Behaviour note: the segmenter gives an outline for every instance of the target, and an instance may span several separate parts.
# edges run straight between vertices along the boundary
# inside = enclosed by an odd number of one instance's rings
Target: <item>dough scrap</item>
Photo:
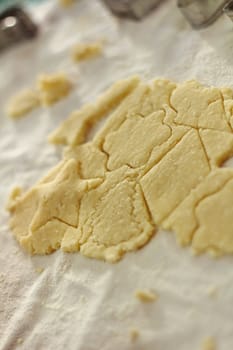
[[[37,82],[38,88],[40,95],[41,103],[46,106],[52,105],[53,104],[59,101],[65,97],[70,93],[72,88],[72,84],[71,82],[65,74],[61,73],[57,73],[57,74],[46,75],[44,74],[39,77]]]
[[[133,329],[130,329],[129,333],[131,341],[132,342],[138,341],[136,340],[139,338],[140,334],[139,330],[135,328],[131,328]]]
[[[41,274],[44,270],[44,268],[42,267],[36,267],[35,270],[38,274]]]
[[[208,251],[218,255],[233,253],[233,169],[220,167],[224,161],[230,158],[233,153],[232,110],[233,112],[233,93],[231,89],[206,87],[195,81],[178,84],[162,79],[156,80],[149,84],[142,82],[136,76],[128,79],[117,82],[98,98],[96,103],[87,105],[75,112],[58,127],[49,138],[51,142],[66,145],[62,161],[30,190],[14,198],[8,208],[12,215],[10,224],[15,237],[26,250],[33,254],[47,254],[61,247],[64,251],[71,252],[79,251],[86,256],[111,262],[116,262],[127,252],[136,250],[145,245],[153,236],[157,227],[175,232],[178,243],[184,246],[190,244],[197,254]],[[90,141],[86,141],[90,129],[98,122],[107,117],[104,124]]]
[[[75,45],[72,49],[72,57],[74,62],[77,62],[87,60],[98,56],[101,55],[103,48],[103,42],[99,41],[95,41],[97,42],[84,43],[80,43]]]
[[[212,298],[214,298],[218,296],[218,294],[219,290],[217,285],[214,285],[210,286],[207,290],[207,295]]]
[[[33,110],[40,106],[40,98],[38,92],[32,89],[26,89],[11,98],[7,104],[6,109],[6,111],[7,115],[13,118],[19,118],[27,114]]]
[[[72,88],[72,83],[65,74],[59,73],[58,74],[46,75],[40,76],[37,80],[38,89],[26,89],[22,91],[18,94],[12,97],[9,101],[6,106],[6,114],[11,117],[16,119],[24,116],[33,110],[43,105],[45,106],[49,106],[59,101],[65,97],[71,92]]]
[[[153,291],[149,290],[136,290],[135,295],[135,297],[139,300],[143,302],[154,302],[158,299],[158,295]]]

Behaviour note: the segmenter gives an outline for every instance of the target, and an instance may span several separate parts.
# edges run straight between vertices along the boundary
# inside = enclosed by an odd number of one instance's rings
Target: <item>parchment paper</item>
[[[203,339],[212,335],[216,340],[218,350],[229,350],[233,348],[232,302],[233,298],[233,257],[226,257],[216,260],[207,256],[193,257],[190,250],[177,247],[173,233],[159,232],[146,247],[135,253],[127,254],[122,261],[113,265],[83,257],[79,254],[64,254],[61,250],[47,257],[28,256],[15,241],[8,228],[8,215],[4,209],[8,194],[15,184],[27,189],[60,159],[61,150],[47,144],[47,136],[70,112],[80,107],[83,103],[91,101],[115,80],[137,73],[144,78],[164,77],[178,81],[196,78],[204,83],[219,86],[233,86],[233,25],[225,16],[206,30],[192,31],[176,7],[175,1],[166,1],[141,23],[114,19],[98,0],[79,0],[75,6],[66,10],[58,9],[57,2],[49,1],[29,9],[37,21],[44,24],[39,37],[36,41],[14,48],[0,56],[0,98],[1,114],[0,139],[0,350],[17,349],[117,350],[121,349],[166,350],[200,350]],[[66,71],[77,86],[71,96],[49,109],[40,109],[17,121],[12,121],[5,115],[4,106],[7,99],[22,88],[32,86],[38,73],[51,72]],[[78,41],[106,39],[103,57],[77,65],[70,60],[70,47]],[[138,288],[153,288],[159,295],[158,302],[144,305],[134,298],[134,291]],[[132,344],[129,334],[131,328],[139,329],[140,334],[138,340]],[[35,269],[43,267],[44,271],[39,274]]]

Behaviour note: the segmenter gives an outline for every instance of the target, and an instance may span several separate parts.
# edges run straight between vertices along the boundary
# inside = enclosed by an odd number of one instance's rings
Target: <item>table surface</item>
[[[3,208],[10,190],[15,184],[28,188],[60,159],[62,151],[47,143],[47,136],[69,113],[88,101],[92,101],[114,81],[137,73],[145,79],[165,77],[178,82],[194,78],[204,83],[219,86],[233,86],[233,24],[223,16],[213,26],[201,31],[192,31],[176,7],[175,1],[166,1],[142,22],[133,22],[114,19],[98,0],[80,0],[70,9],[59,9],[56,2],[52,1],[38,5],[31,11],[36,20],[43,25],[40,36],[36,41],[14,48],[0,56],[0,104],[1,108],[0,143],[0,295],[0,349],[42,349],[113,350],[123,349],[168,350],[200,350],[204,337],[214,336],[218,350],[230,350],[233,346],[232,317],[233,279],[232,256],[214,260],[206,255],[194,257],[189,250],[178,247],[173,234],[159,231],[146,247],[137,252],[128,254],[117,264],[110,264],[85,258],[79,254],[66,254],[60,251],[46,257],[30,256],[23,252],[10,233],[8,227],[8,215]],[[4,106],[7,99],[22,88],[32,86],[37,74],[65,71],[75,82],[76,88],[69,97],[50,108],[38,109],[30,115],[17,121],[10,120],[4,113]],[[70,47],[76,42],[107,38],[103,57],[80,64],[73,64],[70,58]],[[134,298],[135,289],[153,288],[159,296],[157,303],[143,304]],[[136,342],[131,342],[129,332],[134,328],[139,330],[140,334]],[[37,268],[45,268],[41,274],[37,272]]]

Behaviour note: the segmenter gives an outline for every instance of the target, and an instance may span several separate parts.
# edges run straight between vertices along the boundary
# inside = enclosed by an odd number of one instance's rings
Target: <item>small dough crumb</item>
[[[143,302],[153,302],[157,300],[158,299],[158,295],[153,291],[149,290],[136,290],[135,295],[135,297],[139,300]]]
[[[210,286],[207,291],[207,293],[209,297],[213,297],[213,298],[217,296],[218,292],[218,290],[217,286]]]
[[[26,89],[11,98],[8,103],[6,107],[6,111],[7,115],[13,118],[19,118],[24,116],[36,108],[40,106],[40,100],[38,92],[32,89]]]
[[[101,55],[103,48],[103,43],[100,41],[95,41],[97,42],[85,43],[80,43],[75,45],[72,50],[72,57],[75,62],[82,61],[93,58],[97,56]]]
[[[34,269],[36,270],[35,271],[40,274],[44,271],[44,268],[42,267],[38,267]]]
[[[140,334],[138,330],[139,329],[133,328],[132,328],[129,333],[131,341],[133,342],[137,341],[137,338],[138,340]]]
[[[72,84],[71,82],[66,75],[62,73],[46,75],[41,75],[38,79],[38,86],[40,93],[40,97],[41,101],[44,106],[48,106],[53,104],[57,102],[66,97],[70,93],[72,88]]]
[[[80,298],[80,300],[82,304],[86,304],[87,303],[87,299],[83,294]]]
[[[216,344],[213,338],[212,337],[209,337],[205,338],[202,344],[202,350],[216,350]]]
[[[19,344],[19,345],[23,343],[23,339],[22,338],[18,338],[17,340],[17,344]]]

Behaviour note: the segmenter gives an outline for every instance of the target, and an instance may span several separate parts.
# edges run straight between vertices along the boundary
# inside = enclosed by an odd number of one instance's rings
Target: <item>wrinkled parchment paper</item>
[[[165,77],[179,81],[196,78],[204,83],[220,86],[233,86],[233,25],[228,19],[223,17],[211,27],[202,31],[192,31],[176,7],[175,1],[166,1],[142,22],[132,22],[114,19],[98,0],[79,0],[75,6],[68,9],[58,9],[57,2],[49,1],[30,9],[38,23],[44,23],[38,40],[12,49],[0,56],[0,98],[1,114],[0,139],[0,349],[8,350],[17,349],[117,350],[123,349],[168,350],[200,350],[203,339],[212,335],[216,340],[218,350],[228,350],[233,348],[232,304],[233,296],[233,256],[214,260],[208,256],[192,257],[190,250],[178,247],[173,234],[159,231],[146,247],[135,253],[127,254],[122,261],[114,265],[88,259],[78,254],[66,254],[60,251],[46,257],[30,256],[23,252],[10,233],[7,225],[8,215],[3,208],[10,190],[15,184],[27,189],[60,159],[61,150],[47,143],[47,136],[71,111],[92,100],[115,80],[137,73],[144,78]],[[49,109],[38,109],[28,116],[17,121],[8,120],[4,112],[4,106],[7,99],[22,88],[31,86],[39,73],[50,73],[64,70],[76,84],[74,92],[66,99]],[[70,58],[70,47],[77,42],[96,39],[107,39],[103,56],[81,64],[73,64]],[[134,298],[134,290],[152,287],[159,295],[158,302],[144,305]],[[132,328],[138,329],[140,334],[136,342],[131,342],[129,333]],[[44,268],[44,272],[38,273],[38,268]]]

